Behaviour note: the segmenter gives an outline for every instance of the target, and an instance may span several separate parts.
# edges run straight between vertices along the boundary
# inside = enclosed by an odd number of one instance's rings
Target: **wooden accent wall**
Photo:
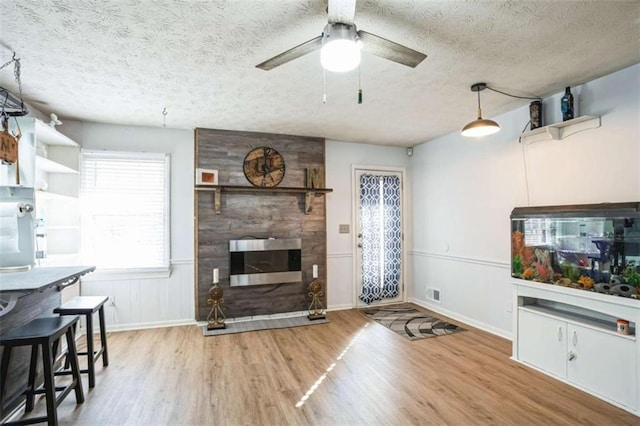
[[[262,315],[306,310],[310,302],[307,289],[312,277],[312,264],[319,265],[319,277],[326,290],[326,205],[324,196],[315,196],[313,203],[313,209],[310,214],[304,214],[304,194],[235,193],[223,192],[221,200],[221,214],[214,213],[214,192],[195,191],[195,234],[196,320],[205,321],[211,306],[207,305],[208,291],[212,284],[212,269],[219,268],[220,284],[224,291],[224,312],[228,318]],[[279,187],[305,187],[305,168],[324,166],[325,156],[325,142],[323,138],[205,129],[197,128],[195,132],[195,167],[219,170],[219,185],[251,185],[244,176],[242,168],[244,157],[251,149],[262,146],[272,147],[284,156],[286,166],[285,176]],[[240,287],[229,287],[229,240],[243,237],[274,238],[302,238],[302,282]],[[326,307],[326,293],[323,301]]]

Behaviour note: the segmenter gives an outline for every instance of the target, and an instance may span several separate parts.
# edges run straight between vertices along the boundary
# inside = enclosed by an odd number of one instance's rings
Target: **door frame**
[[[352,215],[351,222],[353,226],[351,249],[353,254],[352,259],[352,282],[353,308],[358,308],[359,294],[358,295],[360,273],[357,269],[357,258],[359,254],[357,246],[358,242],[357,235],[360,229],[356,229],[355,225],[359,223],[358,217],[359,211],[357,210],[359,197],[359,183],[357,176],[357,171],[382,172],[391,172],[400,173],[401,179],[401,210],[402,232],[403,236],[401,250],[402,254],[401,261],[401,283],[402,292],[401,301],[406,302],[408,298],[407,295],[407,262],[408,258],[407,245],[407,215],[408,202],[406,194],[406,183],[407,175],[406,168],[402,167],[371,165],[351,165],[351,177],[352,181],[351,190],[352,195],[351,199],[352,203],[351,208]],[[380,305],[386,304],[383,301]]]

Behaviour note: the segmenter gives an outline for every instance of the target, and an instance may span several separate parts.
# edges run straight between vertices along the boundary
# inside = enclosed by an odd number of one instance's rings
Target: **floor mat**
[[[450,334],[466,330],[456,325],[440,319],[432,315],[418,310],[413,305],[405,304],[400,305],[394,305],[373,307],[360,309],[365,315],[393,331],[411,340],[414,340]]]

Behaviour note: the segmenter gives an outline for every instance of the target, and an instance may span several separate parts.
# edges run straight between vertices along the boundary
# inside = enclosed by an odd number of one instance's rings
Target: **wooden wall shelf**
[[[317,195],[323,195],[332,192],[334,189],[326,188],[285,187],[260,187],[233,185],[195,185],[195,191],[207,191],[214,192],[214,198],[215,214],[221,214],[221,192],[236,193],[273,194],[305,194],[305,214],[309,214],[312,210],[312,200]]]

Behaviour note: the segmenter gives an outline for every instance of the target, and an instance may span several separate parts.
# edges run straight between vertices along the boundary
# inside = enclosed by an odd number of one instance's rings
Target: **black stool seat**
[[[0,344],[7,346],[19,346],[30,345],[34,343],[38,343],[40,339],[47,338],[56,339],[60,337],[65,333],[67,329],[78,321],[78,317],[73,318],[69,317],[65,318],[61,317],[44,317],[37,318],[22,326],[0,336]]]
[[[88,373],[89,381],[89,388],[95,387],[95,363],[102,355],[103,367],[108,366],[108,361],[107,340],[104,313],[104,305],[108,300],[108,296],[78,296],[52,311],[61,315],[84,315],[86,320],[87,352],[78,352],[78,355],[86,355],[88,360],[88,368],[85,370],[81,370],[81,373]],[[101,347],[98,351],[94,351],[93,332],[93,314],[97,312],[99,316]],[[68,368],[68,362],[66,362],[64,367]],[[65,374],[70,374],[70,371],[66,371]]]
[[[79,404],[84,402],[84,397],[78,363],[73,327],[78,321],[78,316],[71,317],[51,317],[37,318],[26,324],[4,334],[0,335],[0,345],[5,346],[0,365],[0,404],[4,400],[6,385],[6,380],[12,349],[19,346],[31,346],[31,356],[28,383],[24,393],[27,397],[25,412],[29,412],[33,410],[35,394],[44,393],[46,397],[47,415],[6,423],[18,425],[37,423],[46,421],[50,425],[57,425],[57,407],[71,391],[75,389],[76,402]],[[71,366],[72,382],[62,387],[56,387],[54,380],[54,359],[57,345],[59,340],[64,334],[66,336],[67,346],[67,357]],[[37,364],[39,348],[42,348],[42,358],[44,378],[44,388],[36,388]],[[60,396],[56,395],[56,391],[61,391]]]

